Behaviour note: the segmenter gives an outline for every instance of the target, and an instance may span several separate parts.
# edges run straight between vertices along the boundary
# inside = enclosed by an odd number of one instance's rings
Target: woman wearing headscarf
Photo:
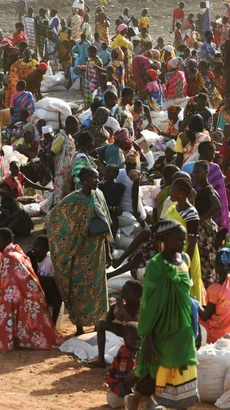
[[[167,133],[169,137],[172,138],[176,137],[179,133],[180,131],[180,127],[182,122],[182,118],[180,114],[182,109],[181,108],[181,107],[177,105],[173,105],[169,107],[167,111],[169,121],[167,129],[165,131],[166,135]]]
[[[11,350],[15,347],[39,350],[49,349],[60,346],[63,341],[56,331],[51,319],[43,290],[36,274],[33,269],[29,258],[17,244],[13,244],[13,233],[8,228],[0,228],[0,286],[1,302],[0,309],[1,313],[0,328],[0,352],[6,352]]]
[[[107,141],[109,135],[104,126],[104,125],[107,121],[110,115],[110,110],[104,107],[99,107],[95,112],[92,120],[90,125],[84,129],[86,130],[92,134],[94,138],[94,147],[96,148],[101,146],[105,144]]]
[[[176,57],[176,53],[174,47],[170,45],[165,45],[162,50],[161,55],[161,60],[162,64],[163,62],[167,64],[168,61],[173,58]]]
[[[111,56],[111,61],[109,65],[109,66],[113,67],[114,71],[114,77],[119,81],[120,89],[121,90],[124,88],[125,84],[124,80],[125,76],[124,57],[124,53],[120,47],[114,47],[116,48],[112,49]]]
[[[149,106],[150,110],[156,111],[160,111],[162,109],[163,101],[163,95],[161,82],[157,71],[153,69],[150,69],[146,71],[145,77],[147,85],[146,86],[146,90],[148,106]]]
[[[24,59],[19,59],[13,64],[12,65],[10,69],[9,79],[9,83],[8,87],[6,91],[5,104],[6,107],[9,107],[11,94],[12,95],[16,90],[17,82],[20,80],[25,80],[29,74],[33,71],[38,64],[38,62],[32,57],[33,53],[32,49],[26,48],[23,54]]]
[[[204,122],[202,117],[199,113],[191,117],[188,127],[185,131],[179,134],[176,141],[175,151],[177,154],[176,165],[180,167],[187,162],[197,161],[199,157],[198,147],[201,142],[207,141],[211,141],[208,131],[204,130]]]
[[[172,59],[167,63],[167,67],[168,71],[165,75],[165,82],[166,88],[165,97],[168,99],[184,98],[186,96],[187,92],[187,84],[185,76],[185,74],[181,69],[183,65],[183,59],[180,57],[176,57]]]
[[[97,155],[104,161],[105,161],[107,165],[112,164],[113,164],[120,168],[120,169],[125,167],[125,157],[124,153],[128,151],[132,148],[132,142],[129,138],[129,132],[127,128],[121,128],[114,133],[114,143],[112,144],[107,144],[102,146],[95,149],[94,153],[91,153],[92,155],[96,154]]]
[[[132,44],[126,37],[126,35],[128,31],[128,26],[125,24],[123,23],[119,25],[117,29],[117,33],[115,38],[111,45],[111,48],[120,47],[130,48],[132,51]]]
[[[206,299],[207,305],[199,308],[200,323],[207,330],[207,343],[214,343],[226,334],[230,332],[230,259],[230,248],[223,248],[217,252],[216,256],[215,267],[218,280],[208,287]]]
[[[110,227],[111,221],[107,205],[104,196],[98,188],[99,178],[98,172],[94,169],[89,167],[84,167],[78,175],[82,185],[82,189],[71,193],[52,209],[47,218],[46,225],[50,246],[50,252],[54,270],[54,274],[60,294],[68,310],[71,322],[77,326],[77,335],[84,333],[83,326],[91,326],[96,324],[99,320],[105,316],[108,306],[106,282],[106,245],[108,241],[112,241],[112,233]],[[97,219],[97,226],[92,222]]]

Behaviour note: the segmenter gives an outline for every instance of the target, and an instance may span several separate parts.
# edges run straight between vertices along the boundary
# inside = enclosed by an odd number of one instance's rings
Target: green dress
[[[92,191],[90,196],[86,196],[82,191],[75,191],[68,195],[57,205],[51,210],[47,217],[47,233],[50,245],[50,250],[54,271],[54,275],[62,298],[69,312],[70,320],[77,326],[88,326],[96,324],[98,320],[106,314],[108,304],[105,268],[106,257],[105,246],[106,235],[102,234],[95,236],[89,236],[88,229],[89,224],[92,217],[97,216],[104,220],[108,224],[109,230],[109,240],[112,236],[110,229],[110,218],[108,209],[103,194],[98,190]]]

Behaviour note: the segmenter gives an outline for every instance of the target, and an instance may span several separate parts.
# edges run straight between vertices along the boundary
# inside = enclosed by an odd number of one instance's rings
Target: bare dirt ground
[[[89,369],[80,366],[76,358],[71,355],[62,353],[55,349],[51,351],[30,351],[21,349],[4,354],[0,354],[0,392],[1,396],[0,405],[0,410],[26,410],[30,409],[43,410],[74,410],[78,409],[85,410],[106,410],[110,408],[106,405],[106,389],[104,385],[107,370]],[[172,9],[178,4],[173,0],[157,0],[123,1],[113,0],[107,9],[111,19],[111,34],[114,34],[114,20],[121,14],[124,7],[128,6],[132,14],[139,18],[142,7],[148,6],[151,20],[150,31],[155,42],[159,36],[163,36],[168,42],[173,42],[170,34]],[[0,0],[0,27],[6,35],[11,35],[14,29],[16,2],[8,0]],[[34,6],[36,14],[39,7],[58,8],[60,17],[68,17],[71,13],[72,1],[63,2],[51,0],[40,0],[39,4],[33,0],[28,2]],[[36,228],[30,238],[19,242],[25,251],[30,247],[36,235],[42,232],[43,225],[43,218],[35,218]],[[65,339],[73,336],[75,329],[68,319],[66,314],[61,333]],[[73,91],[54,95],[67,101],[81,103],[81,96]],[[212,19],[218,14],[224,15],[224,6],[221,0],[212,0],[211,5]],[[191,12],[197,13],[199,6],[199,0],[185,0],[187,14]],[[93,12],[98,2],[89,0],[86,2],[92,7],[91,22],[95,21]],[[213,405],[199,404],[193,409],[214,409]]]

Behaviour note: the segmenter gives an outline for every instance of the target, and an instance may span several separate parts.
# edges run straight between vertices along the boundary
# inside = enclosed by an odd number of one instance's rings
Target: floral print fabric
[[[38,279],[32,268],[29,258],[25,255],[20,247],[11,243],[4,250],[0,257],[0,352],[6,352],[11,350],[15,347],[21,347],[35,349],[48,349],[59,346],[63,341],[56,331],[50,317],[44,294]]]

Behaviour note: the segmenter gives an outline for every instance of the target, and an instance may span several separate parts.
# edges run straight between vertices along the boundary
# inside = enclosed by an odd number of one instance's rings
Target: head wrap
[[[122,128],[118,130],[117,130],[114,135],[114,138],[115,142],[122,142],[126,141],[129,137],[129,132],[127,128]]]
[[[107,121],[110,115],[110,110],[104,107],[100,107],[95,111],[92,122],[90,123],[93,125],[99,126],[103,126]]]
[[[178,228],[182,227],[182,226],[178,221],[174,220],[166,220],[162,221],[153,226],[151,230],[156,233],[156,238],[161,239],[162,237],[162,239],[168,234],[175,229]]]
[[[172,139],[166,143],[166,148],[168,148],[172,150],[173,152],[176,144],[176,141],[173,139]]]
[[[8,44],[9,47],[13,47],[14,45],[12,41],[8,38],[6,38],[2,40],[1,43],[1,47],[7,46]]]
[[[168,52],[172,55],[174,52],[174,47],[170,45],[166,45],[164,48],[164,50]]]
[[[37,68],[38,70],[43,71],[47,71],[48,67],[48,64],[44,63],[46,62],[43,62],[39,63],[39,64]]]
[[[170,59],[167,64],[167,68],[170,70],[171,69],[177,69],[181,67],[182,65],[183,67],[183,59],[180,57],[175,57],[171,59]]]
[[[177,105],[172,105],[168,108],[167,112],[168,110],[168,113],[177,114],[179,114],[181,110],[181,107]]]
[[[53,133],[53,129],[52,126],[48,125],[49,126],[43,126],[42,128],[42,132],[43,136],[45,134],[52,134]]]
[[[128,27],[126,24],[123,23],[119,25],[117,29],[117,33],[120,33],[129,28]]]
[[[158,75],[157,71],[153,69],[150,69],[146,71],[146,75],[147,74],[151,77],[152,81],[156,81],[158,77]]]
[[[222,264],[226,272],[230,271],[230,249],[225,247],[226,248],[223,248],[216,253],[216,262]]]

